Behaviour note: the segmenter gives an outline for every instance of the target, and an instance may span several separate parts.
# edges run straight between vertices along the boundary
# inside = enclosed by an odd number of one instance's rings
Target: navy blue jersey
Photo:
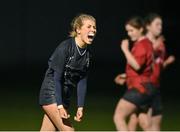
[[[71,94],[73,89],[77,87],[78,101],[78,106],[81,107],[84,105],[85,96],[87,84],[87,75],[91,61],[90,52],[88,48],[89,47],[84,48],[80,48],[75,42],[75,38],[69,38],[61,43],[56,49],[50,58],[48,62],[49,66],[48,70],[46,72],[45,78],[51,78],[50,81],[43,81],[42,90],[40,91],[47,91],[48,87],[48,86],[52,87],[50,91],[52,90],[55,97],[52,102],[48,102],[50,103],[54,103],[55,101],[58,105],[62,104],[68,107],[69,105]],[[42,100],[40,97],[40,104],[44,104]],[[43,79],[46,80],[48,79]]]

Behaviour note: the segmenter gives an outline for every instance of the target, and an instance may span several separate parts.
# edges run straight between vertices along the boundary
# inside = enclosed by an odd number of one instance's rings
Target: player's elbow
[[[141,68],[139,64],[134,64],[133,68],[135,69],[133,70],[139,71]]]

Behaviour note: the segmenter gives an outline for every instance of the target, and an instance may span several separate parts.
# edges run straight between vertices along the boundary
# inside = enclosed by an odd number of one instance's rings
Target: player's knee
[[[150,130],[151,126],[151,119],[146,116],[147,115],[141,114],[140,113],[139,117],[138,121],[139,119],[139,125],[145,130]]]
[[[120,122],[125,119],[125,118],[124,114],[120,111],[117,112],[117,110],[114,114],[113,119],[115,123]]]
[[[136,123],[138,123],[138,119],[136,114],[133,114],[133,116],[132,114],[130,118],[131,122]]]

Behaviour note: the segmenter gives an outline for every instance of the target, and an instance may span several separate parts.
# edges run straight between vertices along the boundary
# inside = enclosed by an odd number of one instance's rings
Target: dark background
[[[48,59],[58,44],[62,41],[67,38],[70,30],[70,22],[78,13],[87,13],[93,15],[97,21],[97,35],[92,46],[94,57],[94,64],[89,77],[86,109],[86,116],[82,125],[74,123],[77,130],[115,130],[112,119],[115,106],[117,102],[124,92],[125,87],[120,87],[114,84],[113,79],[119,73],[124,71],[126,61],[119,47],[120,42],[126,35],[124,28],[124,23],[130,16],[139,15],[144,17],[147,13],[154,12],[159,13],[163,19],[163,33],[166,39],[166,45],[168,54],[174,54],[176,57],[176,62],[167,68],[162,75],[162,93],[164,108],[164,115],[163,130],[180,130],[180,126],[176,123],[180,121],[179,102],[179,80],[178,75],[180,74],[179,52],[180,49],[179,42],[180,16],[178,15],[179,9],[177,1],[149,0],[112,0],[110,1],[96,0],[30,0],[5,0],[0,2],[0,76],[1,100],[0,111],[0,130],[39,130],[43,113],[38,104],[38,97],[39,91],[47,65]],[[75,105],[75,101],[71,105]]]

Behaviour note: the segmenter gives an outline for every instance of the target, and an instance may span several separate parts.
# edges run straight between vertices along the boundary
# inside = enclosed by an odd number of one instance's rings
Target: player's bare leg
[[[120,100],[117,105],[114,116],[114,122],[117,130],[120,131],[128,131],[128,126],[126,122],[126,118],[132,113],[135,111],[136,107],[135,105],[123,99],[120,99]]]
[[[46,114],[45,113],[42,124],[40,131],[56,131],[56,129],[54,125]]]
[[[43,130],[47,131],[48,129],[52,128],[52,124],[54,124],[55,127],[59,130],[64,130],[62,131],[66,130],[66,128],[63,123],[62,119],[59,113],[57,106],[57,104],[49,104],[51,105],[46,105],[42,106],[45,112],[49,119],[46,118],[46,115],[45,117],[42,124],[41,130]],[[47,124],[47,126],[45,125],[49,122],[50,125],[48,126]]]
[[[150,108],[147,113],[140,113],[138,119],[139,117],[139,124],[144,131],[151,131],[152,121],[152,109]]]
[[[138,124],[138,118],[136,114],[135,113],[131,115],[128,123],[128,130],[133,132],[134,130],[135,132]]]
[[[161,125],[162,115],[156,115],[158,116],[153,116],[152,119],[152,130],[155,131],[160,131]]]

